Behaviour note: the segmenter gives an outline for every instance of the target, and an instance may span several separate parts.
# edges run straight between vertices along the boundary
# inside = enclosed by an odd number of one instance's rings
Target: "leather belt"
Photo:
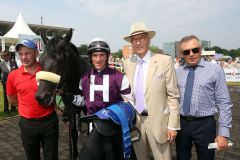
[[[26,118],[21,116],[21,118],[26,120],[33,121],[41,121],[48,120],[56,116],[57,115],[56,112],[54,112],[46,116],[38,118]]]
[[[148,116],[148,113],[146,109],[144,110],[143,111],[140,115],[143,116]]]
[[[193,121],[201,120],[213,118],[213,116],[206,116],[202,117],[188,116],[184,116],[180,115],[180,117],[182,120]]]

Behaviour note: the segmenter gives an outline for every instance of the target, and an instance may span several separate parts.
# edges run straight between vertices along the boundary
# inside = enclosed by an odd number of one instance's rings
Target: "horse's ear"
[[[48,44],[49,40],[46,35],[47,34],[41,33],[41,37],[45,45]]]
[[[67,34],[63,39],[64,40],[60,41],[60,44],[59,42],[58,47],[63,47],[64,46],[71,41],[73,29],[71,27]]]
[[[67,34],[64,38],[66,42],[70,42],[72,37],[73,31],[73,29],[71,27],[69,31]]]

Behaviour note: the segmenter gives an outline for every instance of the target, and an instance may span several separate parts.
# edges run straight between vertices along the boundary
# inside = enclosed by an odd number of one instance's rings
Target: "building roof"
[[[70,28],[62,27],[53,26],[38,24],[27,24],[28,26],[35,34],[40,35],[42,33],[47,34],[45,35],[52,37],[50,36],[54,36],[58,35],[61,36],[65,34],[69,31]],[[13,27],[15,23],[15,22],[0,20],[0,36],[2,36],[6,34],[10,29],[11,31],[11,27],[12,29]]]

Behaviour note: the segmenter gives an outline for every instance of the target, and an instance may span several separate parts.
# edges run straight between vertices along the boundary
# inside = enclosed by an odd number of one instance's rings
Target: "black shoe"
[[[11,108],[11,111],[16,111],[16,108]]]
[[[11,112],[9,110],[5,110],[4,113],[9,114]]]
[[[11,111],[16,111],[17,109],[17,107],[16,106],[12,106],[11,104]]]

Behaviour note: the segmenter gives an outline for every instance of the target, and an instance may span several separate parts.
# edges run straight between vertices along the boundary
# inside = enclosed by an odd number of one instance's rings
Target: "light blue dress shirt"
[[[224,72],[222,68],[219,65],[208,62],[201,60],[194,71],[195,73],[192,96],[190,107],[190,112],[186,115],[184,114],[183,109],[183,103],[187,77],[189,71],[189,67],[185,64],[183,66],[179,66],[177,70],[176,69],[178,86],[180,93],[180,114],[184,116],[190,116],[201,117],[214,115],[215,113],[219,112],[219,120],[218,118],[219,126],[219,130],[218,134],[225,137],[230,137],[229,128],[233,127],[231,126],[232,116],[231,109],[233,105],[230,99]]]

